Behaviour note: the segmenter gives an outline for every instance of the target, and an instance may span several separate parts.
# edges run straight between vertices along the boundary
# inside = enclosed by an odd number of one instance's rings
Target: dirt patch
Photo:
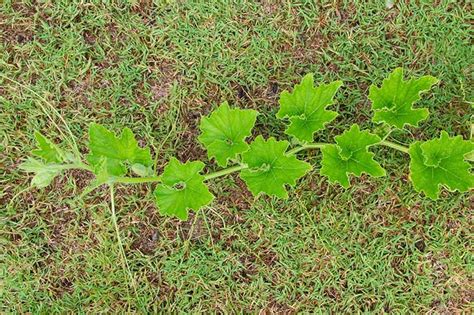
[[[179,226],[179,234],[181,239],[185,240],[196,241],[200,240],[208,235],[208,230],[202,217],[195,217],[200,215],[190,211],[188,221],[182,221],[178,224]]]
[[[450,283],[455,284],[455,289],[456,293],[448,301],[442,301],[436,298],[431,304],[431,308],[438,314],[454,314],[463,313],[463,310],[467,310],[469,305],[474,301],[474,290],[472,284],[472,276],[468,275],[464,277],[458,277],[454,278],[449,275],[449,266],[444,262],[449,255],[446,253],[441,252],[436,254],[428,253],[428,258],[430,269],[429,271],[435,288],[445,288]]]
[[[235,90],[235,97],[238,101],[239,104],[234,104],[241,107],[253,109],[260,111],[266,108],[276,108],[278,105],[278,101],[281,90],[277,80],[278,79],[270,78],[268,80],[269,83],[265,86],[265,85],[253,87],[243,86],[237,83],[231,83],[231,87],[234,92]]]
[[[259,249],[258,254],[260,258],[265,265],[269,267],[271,267],[275,266],[278,261],[278,255],[275,251],[270,248],[262,248],[264,249]]]
[[[161,302],[167,300],[173,300],[178,290],[175,286],[169,284],[165,281],[162,273],[160,272],[147,272],[146,277],[149,283],[153,286],[159,289],[156,298],[157,301]]]
[[[50,292],[52,292],[53,296],[57,299],[58,299],[62,298],[65,294],[69,294],[73,292],[74,290],[74,285],[72,281],[70,279],[66,278],[58,278],[53,281],[50,282],[49,287]]]
[[[278,254],[270,248],[260,248],[256,250],[256,254],[252,253],[245,253],[240,256],[239,260],[242,266],[242,269],[234,274],[233,277],[234,280],[245,283],[250,283],[255,275],[259,272],[257,266],[261,266],[262,264],[268,267],[272,267],[275,266],[278,260]]]
[[[114,41],[117,43],[122,43],[126,41],[127,39],[127,35],[120,31],[120,30],[117,24],[113,22],[109,22],[111,23],[107,23],[105,30],[106,28],[106,30]]]
[[[341,295],[339,291],[334,287],[329,287],[324,290],[324,294],[331,299],[335,301],[340,301],[341,297]]]
[[[94,66],[98,68],[100,70],[111,68],[117,66],[120,60],[120,59],[115,53],[111,52],[109,52],[106,57],[102,60],[100,61],[95,63]],[[96,83],[96,87],[99,88],[106,88],[111,86],[111,82],[107,80],[104,79],[97,82]]]
[[[319,29],[311,29],[305,32],[301,32],[298,38],[298,41],[296,46],[285,47],[287,51],[291,52],[291,55],[298,61],[306,63],[310,62],[315,62],[321,54],[322,50],[324,50],[328,45],[331,39],[322,34]],[[324,24],[324,20],[319,22]]]
[[[157,242],[160,236],[158,230],[148,227],[141,223],[141,229],[137,238],[132,242],[131,247],[132,250],[137,250],[146,255],[151,255],[154,253],[158,243]]]
[[[148,25],[153,25],[154,23],[155,15],[154,15],[156,8],[153,0],[138,0],[132,7],[132,11],[140,16],[145,24]]]
[[[257,262],[257,258],[255,255],[251,254],[245,254],[239,258],[239,260],[242,266],[242,269],[238,272],[234,273],[233,278],[236,281],[246,283],[250,283],[252,280],[253,276],[257,274],[259,272],[258,271],[256,267],[258,263]]]
[[[14,25],[8,25],[7,21],[12,20],[4,13],[0,13],[0,41],[7,44],[14,45],[22,45],[34,40],[34,24],[35,26],[34,15],[37,13],[36,8],[37,4],[35,3],[29,6],[19,1],[14,1],[12,4],[12,8],[16,15],[20,15],[22,18]]]
[[[74,80],[69,83],[67,88],[71,96],[75,101],[88,108],[91,108],[90,102],[87,96],[87,94],[91,92],[92,88],[92,82],[90,82],[90,78],[88,75],[84,80],[80,81]],[[68,91],[64,91],[67,93]]]
[[[277,12],[278,12],[281,5],[281,4],[277,3],[280,1],[263,0],[262,2],[261,0],[261,4],[263,12],[268,15],[273,15]]]
[[[154,80],[150,82],[150,88],[152,96],[152,101],[157,101],[162,99],[167,98],[170,92],[170,86],[172,81],[168,81],[166,80],[163,82],[159,82]],[[167,107],[160,107],[160,111],[159,109],[158,114],[167,110]]]
[[[222,205],[229,208],[234,208],[240,211],[244,211],[249,209],[254,198],[250,191],[248,189],[246,185],[241,178],[237,175],[232,175],[233,180],[236,185],[228,188],[226,194],[217,194],[217,200],[216,204]],[[234,222],[234,218],[229,220]]]
[[[207,161],[207,154],[205,150],[202,146],[198,141],[197,138],[199,134],[197,127],[188,127],[185,131],[181,133],[180,137],[180,141],[176,150],[176,154],[178,159],[182,162],[199,160],[203,161]]]
[[[434,285],[444,285],[449,279],[448,271],[448,267],[444,261],[449,257],[449,254],[442,252],[437,254],[429,253],[427,257],[431,271],[430,274],[432,278]]]
[[[65,174],[65,178],[70,177],[74,178],[76,184],[78,188],[83,189],[89,186],[91,182],[91,181],[95,179],[95,175],[93,175],[93,173],[87,171],[79,170],[71,170]]]
[[[0,38],[0,42],[5,43],[8,45],[22,45],[32,41],[34,38],[34,31],[29,27],[22,27],[4,24],[6,23],[1,21],[6,21],[7,19],[4,15],[0,14]]]
[[[83,38],[85,43],[92,46],[93,45],[95,44],[97,40],[97,36],[91,31],[89,30],[85,30],[83,33]]]
[[[52,209],[50,214],[52,222],[55,222],[50,226],[51,233],[48,239],[48,246],[53,249],[61,249],[64,243],[67,236],[68,227],[72,222],[77,220],[77,217],[73,211],[69,207],[65,205],[61,205],[56,208]],[[48,217],[49,215],[45,216]]]
[[[157,76],[156,78],[148,82],[149,86],[150,86],[151,100],[156,102],[160,100],[165,99],[169,96],[173,84],[176,80],[180,80],[174,63],[168,60],[164,60],[159,59],[157,60],[153,59],[148,62],[149,71]],[[160,107],[158,114],[159,114],[168,109],[168,107]]]

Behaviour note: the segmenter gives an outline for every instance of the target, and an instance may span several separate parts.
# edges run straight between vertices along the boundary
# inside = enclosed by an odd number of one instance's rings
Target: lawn
[[[115,186],[115,201],[118,224],[128,267],[122,258],[113,223],[109,190],[103,186],[88,194],[82,194],[93,178],[84,171],[70,171],[45,189],[28,188],[32,177],[18,168],[35,146],[34,131],[38,130],[59,144],[67,139],[54,127],[70,128],[80,148],[86,148],[88,124],[97,122],[116,132],[128,125],[143,145],[149,145],[161,171],[173,155],[180,160],[207,160],[206,150],[197,141],[199,121],[226,99],[231,105],[260,111],[255,132],[285,140],[284,126],[275,116],[281,91],[292,88],[306,73],[314,73],[315,82],[344,81],[333,107],[341,115],[314,138],[318,141],[330,141],[356,121],[364,128],[378,128],[371,120],[372,112],[367,96],[370,83],[381,84],[384,77],[396,67],[404,67],[408,76],[433,75],[441,80],[417,105],[429,108],[431,115],[419,127],[393,133],[391,138],[405,144],[439,136],[441,130],[469,139],[473,99],[471,5],[466,1],[397,1],[387,6],[384,1],[113,1],[4,1],[0,1],[0,188],[1,231],[0,292],[2,313],[104,313],[133,312],[190,313],[384,313],[472,313],[474,304],[472,236],[472,195],[443,190],[440,200],[432,201],[414,190],[408,179],[408,157],[400,152],[379,147],[375,151],[388,176],[352,178],[352,188],[344,189],[319,175],[321,152],[314,150],[300,154],[315,168],[290,191],[287,201],[265,196],[253,197],[237,174],[213,180],[209,188],[217,197],[212,204],[183,221],[160,215],[153,199],[153,184]],[[47,102],[62,115],[64,123],[52,114]],[[219,169],[209,161],[207,170]]]

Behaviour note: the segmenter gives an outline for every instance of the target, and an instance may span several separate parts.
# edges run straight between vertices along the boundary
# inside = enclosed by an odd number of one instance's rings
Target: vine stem
[[[209,180],[215,178],[227,175],[228,174],[242,170],[248,168],[248,166],[244,164],[240,165],[239,165],[231,167],[215,172],[205,175],[205,180]]]
[[[89,165],[82,163],[79,163],[75,164],[65,165],[67,166],[66,169],[81,169],[86,170],[90,172],[93,172],[93,170]]]
[[[404,153],[409,154],[409,148],[393,142],[386,140],[382,140],[380,143],[380,145],[386,146],[397,150]]]
[[[135,294],[135,295],[138,300],[138,296],[135,282],[130,268],[126,257],[125,252],[118,225],[117,220],[115,208],[114,193],[114,188],[112,184],[109,185],[110,188],[111,208],[112,219],[114,226],[118,243],[120,250],[121,255],[127,272],[130,279],[130,282]]]
[[[293,155],[301,151],[309,149],[320,149],[325,146],[329,144],[327,143],[307,143],[309,144],[304,144],[298,147],[296,147],[286,152],[287,157],[288,156]]]
[[[152,176],[150,177],[115,177],[111,178],[110,183],[135,184],[161,182],[161,176]],[[246,164],[241,164],[233,166],[211,173],[204,175],[204,179],[205,181],[230,174],[236,172],[249,168]],[[327,145],[331,145],[328,143],[308,143],[294,148],[286,152],[286,156],[290,156],[302,151],[312,149],[320,149]],[[378,144],[392,148],[407,154],[409,153],[409,148],[399,144],[387,140],[383,140]],[[93,170],[87,165],[85,164],[72,164],[67,166],[67,169],[74,168],[79,168],[91,171]]]
[[[111,181],[114,183],[134,184],[146,183],[159,182],[161,181],[161,176],[153,176],[151,177],[113,177]]]
[[[111,180],[115,183],[135,184],[142,183],[161,182],[161,176],[155,176],[153,177],[140,177],[136,178],[124,177],[116,177]],[[248,168],[248,166],[244,164],[233,166],[203,176],[205,181],[226,175],[243,170]],[[301,151],[309,149],[319,149],[328,144],[326,143],[310,143],[297,147],[286,152],[286,155],[293,155]]]

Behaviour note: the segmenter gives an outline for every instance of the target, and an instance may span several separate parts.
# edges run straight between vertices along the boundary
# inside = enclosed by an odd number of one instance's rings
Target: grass
[[[136,287],[135,293],[120,254],[111,215],[109,192],[103,187],[84,197],[79,197],[91,177],[74,170],[45,190],[27,190],[30,178],[16,168],[34,147],[33,130],[40,130],[58,143],[65,140],[40,108],[41,100],[32,90],[52,104],[64,118],[81,148],[86,147],[88,123],[97,121],[117,131],[129,125],[144,144],[151,144],[160,169],[172,155],[182,159],[205,159],[206,154],[196,141],[198,119],[225,100],[236,106],[260,110],[257,132],[284,138],[283,127],[275,117],[280,91],[289,88],[308,72],[315,72],[315,81],[343,80],[345,84],[335,107],[342,115],[315,139],[328,141],[355,122],[372,129],[368,87],[399,65],[405,67],[408,75],[430,74],[439,77],[442,83],[418,104],[430,108],[431,116],[417,129],[394,133],[393,138],[404,143],[435,137],[442,130],[469,137],[472,73],[469,16],[471,4],[446,1],[397,2],[391,10],[382,3],[357,1],[232,1],[215,3],[199,1],[140,1],[136,3],[65,1],[44,2],[4,0],[0,8],[0,73],[24,86],[0,78],[1,187],[1,312],[38,313],[88,312],[179,312],[270,313],[321,312],[470,313],[473,306],[473,259],[470,236],[472,196],[445,192],[439,201],[433,202],[416,193],[408,182],[408,160],[402,153],[380,148],[376,157],[388,171],[388,177],[352,179],[352,187],[346,191],[313,172],[291,191],[289,201],[263,197],[253,199],[237,176],[217,179],[210,187],[218,198],[212,205],[183,223],[159,215],[151,197],[152,185],[116,186],[116,209],[122,241]],[[309,151],[304,154],[318,170],[321,153]],[[54,119],[64,132],[66,126]]]

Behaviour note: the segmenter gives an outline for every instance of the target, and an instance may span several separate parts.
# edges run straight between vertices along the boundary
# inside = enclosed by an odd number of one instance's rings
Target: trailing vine
[[[259,113],[255,110],[232,108],[225,101],[210,115],[201,119],[199,141],[207,150],[209,159],[214,161],[223,169],[210,173],[204,173],[205,164],[200,161],[188,161],[184,163],[172,157],[160,175],[156,175],[150,148],[140,148],[130,128],[124,128],[119,136],[101,125],[93,123],[89,128],[89,153],[84,159],[75,147],[70,151],[64,150],[41,134],[36,132],[37,149],[33,150],[32,156],[20,166],[24,171],[35,173],[31,184],[39,188],[47,187],[54,178],[69,169],[81,169],[93,173],[95,177],[91,189],[101,185],[155,183],[154,197],[160,213],[186,220],[190,209],[196,211],[212,202],[214,197],[205,183],[215,178],[238,172],[253,195],[265,194],[282,198],[288,198],[287,186],[294,186],[300,178],[312,170],[312,165],[298,158],[297,153],[306,150],[321,150],[322,154],[320,173],[328,178],[331,183],[338,184],[346,188],[350,186],[350,176],[360,176],[364,173],[376,177],[385,176],[386,172],[374,158],[375,154],[369,150],[374,146],[379,145],[397,150],[410,156],[410,179],[416,191],[422,192],[431,199],[438,199],[441,185],[451,191],[466,192],[474,187],[474,179],[469,161],[472,157],[474,143],[459,136],[451,137],[443,130],[439,137],[426,141],[417,141],[406,147],[388,139],[390,132],[383,138],[355,124],[335,138],[335,143],[313,142],[314,135],[337,117],[338,113],[327,108],[334,103],[334,96],[342,85],[341,80],[315,87],[313,76],[308,73],[292,91],[281,92],[277,117],[288,124],[285,132],[297,145],[291,146],[289,141],[257,136],[251,143],[247,143]],[[422,94],[440,81],[430,75],[404,81],[402,68],[396,68],[383,82],[380,87],[372,85],[368,92],[374,113],[372,122],[387,125],[391,131],[417,125],[429,115],[428,108],[413,108],[414,103],[420,99]]]

